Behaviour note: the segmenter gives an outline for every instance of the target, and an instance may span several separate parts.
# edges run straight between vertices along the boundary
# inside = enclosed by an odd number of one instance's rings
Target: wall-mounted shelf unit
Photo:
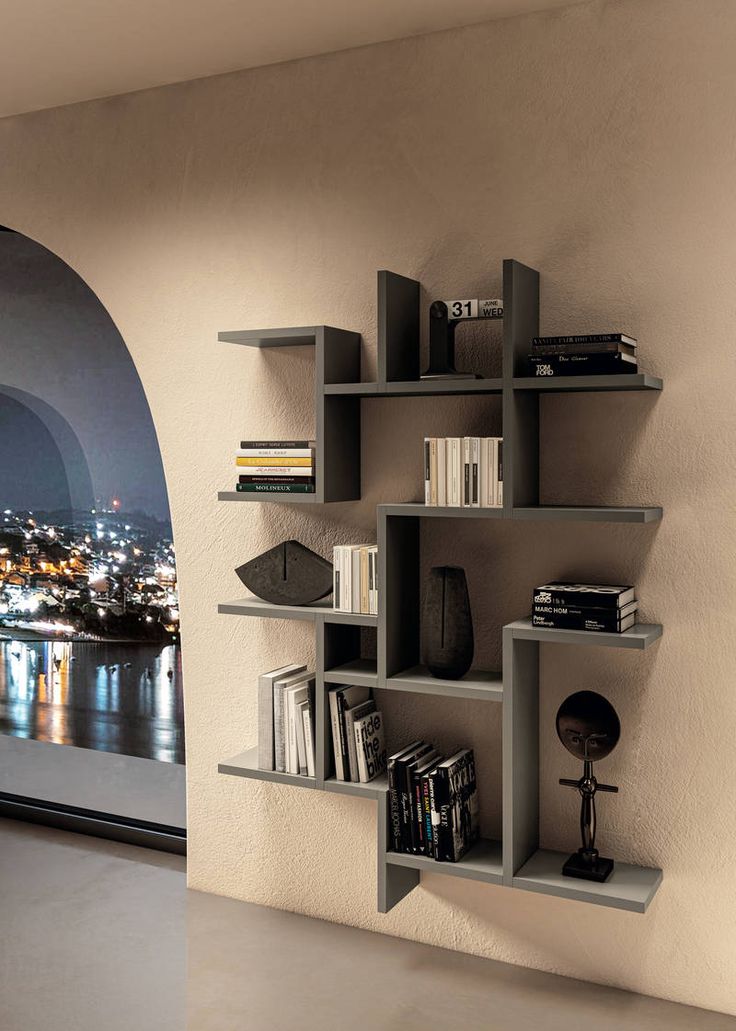
[[[376,800],[378,817],[378,910],[386,913],[419,883],[422,873],[443,874],[637,912],[645,911],[662,880],[662,871],[618,862],[608,882],[595,884],[562,877],[563,854],[539,848],[539,645],[544,644],[643,650],[655,644],[663,632],[659,625],[640,624],[621,634],[542,629],[523,618],[503,627],[503,671],[474,670],[458,681],[435,679],[421,666],[419,613],[421,528],[424,518],[496,519],[655,523],[663,517],[660,507],[546,506],[539,501],[539,396],[551,391],[661,390],[661,380],[646,374],[538,380],[523,376],[530,338],[538,334],[539,274],[510,259],[503,266],[504,317],[503,378],[439,383],[420,381],[419,283],[386,271],[378,274],[379,325],[377,382],[360,383],[359,336],[325,327],[220,334],[220,339],[255,347],[297,345],[316,346],[317,492],[311,502],[359,498],[360,404],[363,398],[420,395],[493,394],[502,396],[504,451],[504,507],[497,509],[432,508],[420,503],[378,505],[377,514],[380,599],[378,617],[338,612],[326,605],[274,606],[252,597],[218,606],[221,613],[239,616],[309,620],[315,623],[317,664],[316,711],[316,778],[306,778],[258,770],[256,749],[219,764],[221,773]],[[327,699],[329,684],[362,684],[376,689],[497,703],[502,706],[502,841],[482,840],[457,864],[439,863],[422,856],[395,854],[390,849],[388,793],[385,777],[366,785],[339,781],[334,778]],[[377,627],[376,658],[361,657],[362,627]],[[348,463],[352,471],[345,483],[340,480]],[[258,495],[254,500],[285,500]]]

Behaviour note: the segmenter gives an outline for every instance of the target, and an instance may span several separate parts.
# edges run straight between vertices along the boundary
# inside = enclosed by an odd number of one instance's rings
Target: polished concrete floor
[[[163,854],[0,819],[0,1031],[332,1031],[366,1027],[374,1031],[426,1031],[427,1027],[468,1031],[568,1031],[584,1027],[600,1031],[736,1031],[736,1019],[271,910],[185,890],[183,860]]]

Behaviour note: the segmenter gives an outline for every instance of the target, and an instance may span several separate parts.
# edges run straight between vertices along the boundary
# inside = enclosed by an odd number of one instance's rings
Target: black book
[[[638,370],[636,359],[624,354],[595,354],[578,353],[560,355],[544,356],[528,355],[529,374],[537,378],[542,377],[588,375],[610,375],[635,374]]]
[[[635,600],[635,587],[628,585],[623,586],[555,581],[535,588],[533,594],[533,605],[560,604],[583,608],[601,608],[617,611]]]
[[[532,346],[536,348],[551,345],[579,345],[603,343],[621,343],[636,347],[637,339],[621,333],[606,333],[604,334],[585,334],[536,337],[532,337]]]
[[[401,852],[401,815],[399,794],[396,776],[396,769],[398,761],[414,753],[423,745],[423,741],[416,741],[388,758],[387,763],[387,776],[389,792],[389,806],[391,825],[390,829],[393,851]]]
[[[410,799],[412,851],[416,854],[428,854],[426,848],[427,841],[421,783],[423,775],[427,772],[441,760],[438,752],[434,749],[408,768],[407,774],[410,780]]]
[[[433,746],[423,742],[415,751],[397,760],[395,774],[398,797],[400,821],[400,842],[399,851],[410,854],[412,850],[411,815],[412,810],[411,805],[410,780],[408,774],[408,768],[433,750]]]
[[[597,355],[602,354],[624,354],[636,357],[636,345],[611,341],[613,342],[600,342],[581,344],[548,344],[535,346],[531,356],[536,357],[575,354]]]
[[[438,766],[434,775],[436,816],[435,821],[436,840],[435,857],[439,862],[458,862],[479,838],[477,790],[473,749],[464,749]]]
[[[635,600],[615,610],[593,606],[576,604],[570,605],[557,602],[543,603],[533,603],[533,615],[573,617],[590,616],[594,618],[598,615],[612,615],[620,621],[638,610],[638,602]]]
[[[620,619],[616,614],[599,609],[585,611],[579,616],[550,615],[534,613],[532,617],[532,622],[535,627],[551,629],[561,629],[619,633],[623,632],[634,626],[636,618],[634,613]]]
[[[245,484],[249,483],[264,484],[312,484],[316,481],[314,476],[256,476],[255,475],[239,475],[239,483]]]
[[[301,440],[276,441],[272,440],[248,440],[240,442],[240,448],[245,450],[252,449],[307,449],[316,447],[315,441]]]

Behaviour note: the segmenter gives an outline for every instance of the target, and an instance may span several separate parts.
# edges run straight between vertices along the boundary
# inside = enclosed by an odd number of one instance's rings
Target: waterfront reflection
[[[14,736],[176,763],[184,763],[183,703],[180,646],[176,644],[164,646],[135,644],[52,641],[0,640],[0,732]]]

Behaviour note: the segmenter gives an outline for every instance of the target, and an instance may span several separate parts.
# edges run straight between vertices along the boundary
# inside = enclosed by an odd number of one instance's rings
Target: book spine
[[[437,478],[437,458],[438,442],[436,438],[430,438],[430,499],[429,504],[436,507],[438,503]]]
[[[625,343],[635,346],[636,340],[624,334],[618,333],[611,333],[607,334],[586,334],[538,337],[532,337],[532,347],[539,347],[561,345],[580,345],[602,343]]]
[[[312,725],[312,710],[310,705],[303,711],[303,724],[305,740],[307,761],[307,775],[310,777],[315,777],[314,736]]]
[[[431,855],[436,861],[439,852],[438,841],[440,826],[440,815],[438,807],[437,784],[439,777],[439,771],[436,770],[428,776],[430,807],[430,817],[432,825],[432,838]]]
[[[534,607],[539,605],[570,606],[574,608],[587,609],[593,608],[604,609],[617,613],[621,605],[620,599],[628,594],[629,588],[625,591],[585,590],[566,589],[561,587],[543,587],[534,589],[532,603]]]
[[[619,354],[636,355],[636,347],[622,342],[592,342],[585,344],[552,344],[536,346],[530,357],[567,355],[583,353],[588,354]]]
[[[349,611],[355,613],[361,612],[360,601],[360,582],[361,572],[360,559],[362,548],[357,547],[352,550],[351,557],[351,597]]]
[[[236,453],[236,457],[248,459],[250,464],[295,464],[289,459],[300,459],[299,465],[305,459],[311,461],[314,455],[314,450],[310,448],[241,448]],[[278,460],[278,462],[270,463],[265,463],[259,460],[264,458]]]
[[[565,616],[561,615],[540,613],[535,609],[531,619],[534,626],[551,629],[564,629],[620,633],[634,625],[635,618],[633,614],[620,620],[615,613],[609,613],[599,610],[595,610],[595,615]]]
[[[338,720],[338,731],[340,746],[341,763],[343,774],[342,779],[346,781],[351,781],[351,774],[349,762],[349,755],[348,742],[346,728],[346,714],[347,708],[344,697],[341,691],[336,692]]]
[[[352,551],[350,547],[346,546],[342,546],[341,571],[341,610],[347,612],[351,612],[352,592]]]
[[[445,438],[438,438],[437,443],[437,502],[438,506],[445,506],[447,503],[447,447]]]
[[[439,768],[435,783],[435,803],[438,819],[436,826],[437,849],[435,858],[440,862],[451,861],[452,851],[452,809],[449,782],[449,771],[445,768]]]
[[[236,464],[239,474],[262,477],[285,476],[314,476],[314,467],[311,462],[307,460],[307,464],[298,464],[298,460],[293,460],[297,464],[283,465],[267,463],[245,465],[246,460],[236,460]]]
[[[340,564],[341,550],[341,546],[333,546],[333,610],[341,611],[341,597],[340,593],[341,585]]]
[[[431,438],[424,438],[424,476],[425,498],[425,505],[428,506],[431,504]]]
[[[553,617],[578,618],[599,618],[613,620],[620,622],[627,617],[637,611],[638,605],[635,600],[622,608],[610,609],[582,605],[561,605],[557,603],[533,603],[533,615]]]
[[[286,450],[301,449],[315,450],[315,441],[299,440],[279,441],[258,440],[254,441],[240,441],[240,450],[282,449]]]
[[[430,777],[428,773],[421,777],[421,807],[424,823],[424,855],[431,858],[433,855],[433,841],[430,796]]]
[[[635,360],[627,360],[630,356],[620,355],[571,355],[547,357],[536,359],[532,356],[529,360],[530,374],[536,377],[566,376],[579,375],[631,374],[637,372],[637,364]]]
[[[480,438],[474,437],[470,439],[470,481],[471,507],[480,507]]]
[[[292,774],[299,774],[299,764],[297,740],[296,727],[294,692],[289,690],[286,695],[286,772]]]
[[[349,774],[345,779],[354,782],[359,782],[360,778],[358,759],[358,748],[356,742],[356,732],[358,724],[351,716],[350,710],[345,710],[343,717],[345,728],[345,739],[347,751],[347,769]]]
[[[462,482],[463,489],[462,498],[462,507],[471,507],[471,463],[470,438],[466,437],[462,439],[462,473],[463,471]]]
[[[259,476],[244,474],[238,476],[238,483],[279,484],[314,484],[314,476]]]
[[[307,776],[306,738],[304,732],[304,714],[307,709],[307,703],[304,701],[294,707],[295,709],[296,739],[298,762],[298,770],[300,776]]]
[[[271,679],[266,676],[260,676],[258,683],[258,767],[262,770],[275,770],[274,744],[274,716],[273,685]]]
[[[236,486],[236,491],[246,493],[301,493],[305,494],[314,493],[316,489],[314,484],[281,484],[269,483],[265,484],[261,483],[238,483]]]
[[[400,804],[396,778],[397,766],[396,759],[388,765],[387,775],[389,794],[389,806],[390,828],[392,847],[393,852],[401,852],[401,821]]]
[[[411,816],[411,795],[409,781],[410,773],[407,763],[401,762],[399,766],[397,781],[397,787],[399,792],[401,819],[401,851],[405,853],[412,853]]]
[[[503,485],[504,479],[503,456],[503,439],[499,438],[497,442],[497,468],[496,472],[497,494],[497,507],[503,507]]]
[[[274,724],[275,770],[279,772],[286,772],[286,748],[284,732],[284,689],[279,685],[275,685],[273,693]]]
[[[359,782],[368,783],[384,772],[386,765],[386,754],[384,745],[383,722],[382,712],[374,711],[367,716],[357,721],[354,726],[354,733],[358,762]]]

